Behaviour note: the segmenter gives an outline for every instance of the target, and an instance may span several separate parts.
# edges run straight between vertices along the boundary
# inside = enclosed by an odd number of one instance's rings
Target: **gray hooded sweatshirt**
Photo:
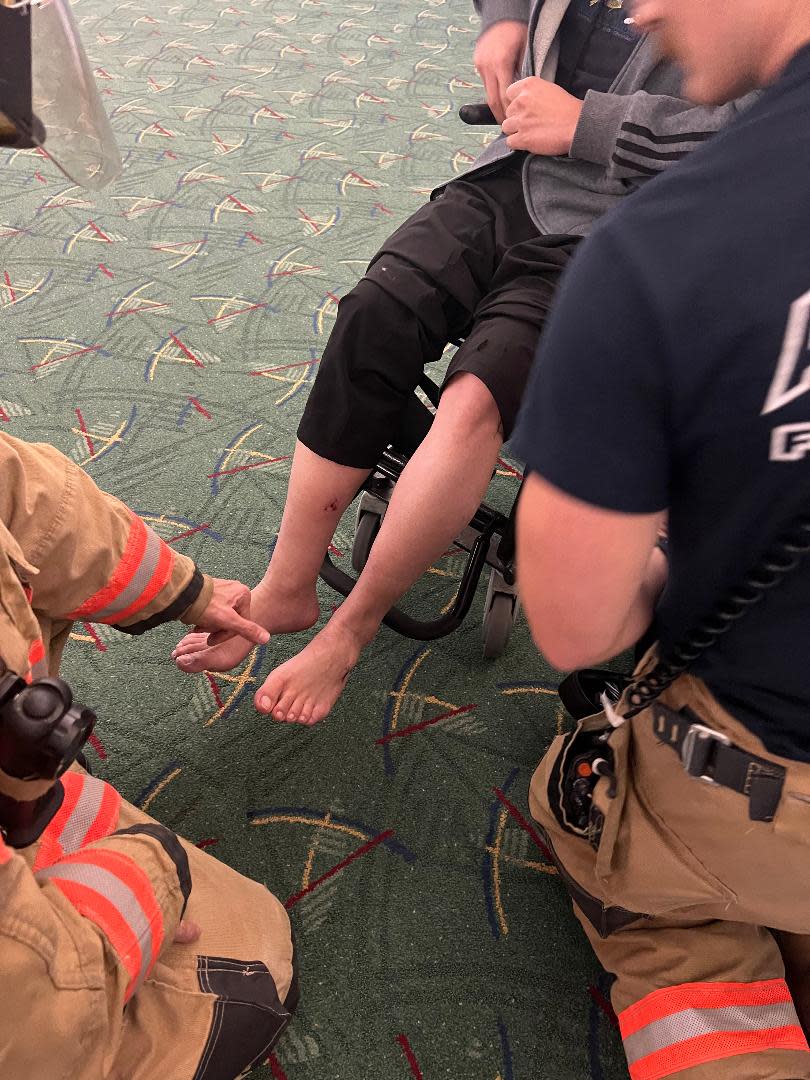
[[[527,155],[524,170],[524,192],[530,215],[541,233],[586,235],[596,220],[638,186],[690,152],[733,119],[738,112],[753,101],[755,94],[722,106],[698,106],[682,98],[683,73],[674,63],[660,59],[650,35],[643,35],[607,93],[588,91],[569,155],[553,157]],[[521,77],[536,75],[554,82],[559,52],[559,30],[570,0],[473,0],[482,18],[482,32],[503,19],[529,23],[529,42]],[[465,177],[491,168],[511,154],[503,134],[485,149]]]

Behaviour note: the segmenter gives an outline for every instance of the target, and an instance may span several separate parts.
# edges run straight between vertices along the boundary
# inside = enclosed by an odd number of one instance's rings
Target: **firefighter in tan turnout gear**
[[[810,668],[808,663],[810,572],[810,0],[635,0],[630,12],[640,30],[656,32],[667,54],[685,67],[687,96],[706,104],[763,88],[758,100],[723,132],[648,186],[596,229],[571,268],[545,336],[512,448],[530,470],[518,512],[518,581],[535,640],[552,664],[563,670],[596,665],[632,646],[652,624],[658,641],[628,684],[597,671],[579,670],[561,687],[561,697],[581,724],[554,741],[531,782],[529,800],[539,836],[571,892],[575,911],[604,967],[616,977],[611,989],[632,1080],[806,1080],[810,1075]],[[642,129],[651,155],[667,158],[668,142]],[[668,560],[656,542],[668,519]]]
[[[213,631],[241,628],[261,642],[267,633],[247,619],[247,587],[203,576],[189,559],[171,549],[126,506],[100,491],[83,471],[50,446],[26,444],[0,434],[0,656],[6,668],[0,690],[0,1076],[22,1080],[47,1078],[139,1080],[229,1080],[266,1056],[288,1022],[298,996],[289,919],[281,903],[262,886],[243,877],[124,802],[113,787],[75,767],[61,778],[62,801],[35,842],[27,844],[31,815],[26,809],[49,797],[54,783],[36,783],[12,762],[31,759],[29,746],[18,746],[20,713],[40,722],[73,619],[104,622],[133,635],[172,618]]]

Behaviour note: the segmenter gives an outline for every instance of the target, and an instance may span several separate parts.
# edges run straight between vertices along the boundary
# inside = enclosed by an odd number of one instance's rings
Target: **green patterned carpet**
[[[0,422],[9,434],[53,442],[206,570],[254,583],[266,565],[281,513],[295,428],[340,296],[349,289],[383,238],[425,199],[432,184],[464,169],[487,137],[456,120],[458,105],[479,98],[470,61],[477,25],[465,0],[180,0],[176,3],[79,1],[74,10],[127,164],[123,179],[97,199],[70,185],[42,155],[4,153],[0,285],[4,351],[0,369]],[[560,723],[553,674],[539,662],[522,619],[504,660],[481,661],[480,602],[459,634],[426,647],[383,631],[361,663],[332,718],[312,730],[276,725],[256,715],[250,698],[259,678],[302,646],[305,634],[272,643],[233,675],[184,677],[166,659],[180,631],[170,626],[136,641],[103,627],[77,626],[65,663],[66,675],[101,715],[92,764],[137,804],[287,899],[301,948],[303,1000],[295,1025],[258,1076],[292,1080],[611,1080],[625,1075],[601,977],[527,822],[526,792],[531,770]],[[437,611],[452,598],[460,566],[449,556],[421,581],[410,603]],[[492,496],[506,504],[516,491],[517,472],[505,463]],[[334,540],[338,561],[347,562],[353,523],[347,519]]]

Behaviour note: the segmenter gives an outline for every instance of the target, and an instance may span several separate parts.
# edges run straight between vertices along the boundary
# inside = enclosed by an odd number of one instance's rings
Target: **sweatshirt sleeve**
[[[661,172],[695,149],[730,122],[756,99],[757,94],[750,94],[740,100],[720,106],[701,106],[676,97],[651,94],[641,91],[626,95],[588,91],[570,150],[570,157],[606,166],[609,178],[641,182]]]
[[[474,0],[475,9],[481,17],[481,34],[500,21],[517,21],[529,24],[530,0]]]
[[[110,624],[127,633],[138,634],[172,619],[195,624],[209,602],[214,584],[197,569],[193,561],[172,549],[130,509],[114,497],[101,491],[82,469],[47,444],[30,444],[0,435],[0,462],[5,482],[0,493],[0,520],[19,546],[25,558],[37,571],[29,579],[31,608],[55,620],[84,620]]]

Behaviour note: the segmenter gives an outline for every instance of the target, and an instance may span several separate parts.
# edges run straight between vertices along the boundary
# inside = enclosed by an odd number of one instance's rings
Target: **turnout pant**
[[[175,835],[123,800],[111,786],[76,768],[65,775],[65,802],[37,844],[21,851],[13,922],[0,913],[4,965],[19,972],[19,992],[25,1002],[26,1028],[9,1031],[0,1015],[0,1073],[11,1080],[48,1078],[74,1080],[233,1080],[266,1057],[288,1024],[299,997],[289,918],[283,906],[264,886],[250,880]],[[186,917],[200,924],[201,936],[193,944],[172,944],[171,933],[184,904]]]
[[[601,777],[595,790],[591,840],[576,833],[561,806],[560,785],[570,745],[564,735],[555,740],[530,782],[530,808],[574,901],[574,910],[604,968],[616,976],[612,992],[632,1080],[805,1080],[810,1077],[810,1053],[786,983],[784,965],[771,928],[802,936],[810,933],[810,765],[778,758],[766,751],[758,739],[720,707],[702,682],[684,675],[660,699],[673,711],[689,706],[701,723],[727,737],[745,754],[761,759],[744,766],[739,791],[706,783],[688,775],[679,756],[655,728],[651,708],[611,732],[609,744],[613,752],[615,778]],[[755,786],[774,769],[786,771],[773,820],[752,820]],[[605,727],[603,716],[585,720],[580,729]]]
[[[372,261],[363,279],[340,301],[337,316],[298,430],[299,439],[321,457],[355,468],[374,468],[384,447],[396,440],[401,418],[426,365],[439,360],[448,342],[466,338],[451,361],[446,379],[463,370],[476,374],[490,390],[499,410],[506,439],[512,430],[537,346],[560,276],[580,238],[565,236],[541,236],[531,220],[524,200],[521,170],[523,155],[516,155],[493,172],[467,180],[453,181],[395,231]]]

